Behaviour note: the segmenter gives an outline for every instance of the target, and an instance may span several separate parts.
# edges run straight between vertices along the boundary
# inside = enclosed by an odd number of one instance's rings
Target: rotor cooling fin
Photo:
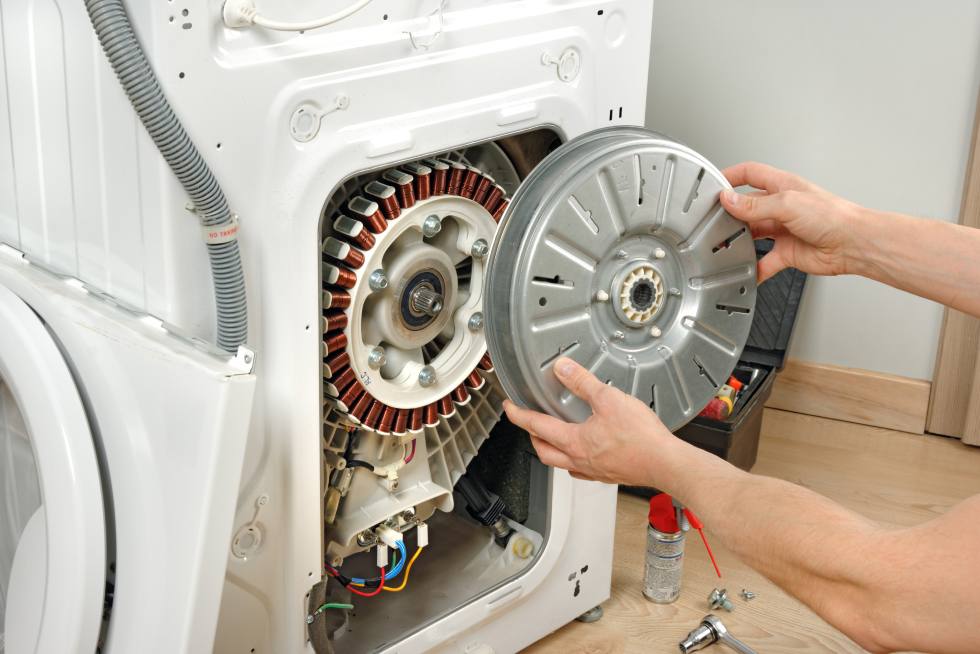
[[[502,220],[489,256],[484,293],[488,347],[506,395],[523,405],[580,423],[592,413],[588,405],[565,389],[553,375],[552,364],[561,354],[575,359],[602,380],[646,402],[672,431],[696,416],[729,377],[745,345],[752,322],[756,297],[756,266],[752,238],[746,226],[730,216],[719,203],[719,192],[731,186],[709,161],[683,145],[643,129],[616,127],[587,134],[560,147],[536,167],[516,192]]]

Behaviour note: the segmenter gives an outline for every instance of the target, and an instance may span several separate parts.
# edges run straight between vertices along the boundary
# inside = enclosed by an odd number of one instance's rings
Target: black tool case
[[[678,437],[715,454],[748,471],[756,462],[764,406],[771,393],[778,370],[782,368],[795,323],[807,275],[795,269],[786,269],[759,286],[752,328],[745,348],[733,375],[746,386],[737,400],[731,416],[721,421],[701,417],[697,417],[676,432]],[[773,248],[772,240],[756,240],[756,254],[759,259]]]
[[[764,407],[771,393],[778,372],[783,366],[795,323],[807,275],[795,269],[786,269],[759,286],[752,328],[741,358],[732,374],[746,386],[734,405],[732,415],[721,421],[701,417],[697,417],[676,432],[678,437],[718,456],[745,470],[749,470],[756,463]],[[760,240],[755,243],[757,259],[772,250],[773,240]],[[648,497],[657,491],[650,488],[622,487],[624,491]]]

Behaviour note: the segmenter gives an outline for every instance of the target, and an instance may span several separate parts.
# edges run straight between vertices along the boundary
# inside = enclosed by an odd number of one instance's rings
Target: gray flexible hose
[[[107,57],[138,115],[157,147],[191,199],[204,226],[231,226],[232,218],[226,199],[211,171],[190,139],[166,98],[138,40],[122,0],[84,0],[92,24]],[[211,267],[216,304],[218,345],[228,351],[234,351],[247,339],[247,311],[244,279],[237,239],[226,242],[207,244]]]

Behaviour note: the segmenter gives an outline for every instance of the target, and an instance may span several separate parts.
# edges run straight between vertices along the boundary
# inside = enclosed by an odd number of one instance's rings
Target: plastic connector
[[[429,532],[427,523],[419,523],[417,527],[416,533],[417,539],[417,547],[422,548],[428,546],[429,542]]]
[[[388,563],[388,546],[384,544],[378,544],[376,548],[376,563],[379,568],[384,568]]]
[[[257,9],[253,0],[225,0],[222,9],[222,16],[224,24],[230,28],[242,28],[247,27],[253,24],[257,13]]]
[[[387,526],[384,525],[377,528],[376,534],[381,541],[388,547],[396,548],[403,539],[403,534]]]

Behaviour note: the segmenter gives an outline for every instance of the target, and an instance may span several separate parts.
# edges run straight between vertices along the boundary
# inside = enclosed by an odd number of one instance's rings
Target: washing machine
[[[557,387],[548,363],[566,352],[678,424],[696,415],[736,362],[751,320],[755,270],[750,237],[716,205],[725,181],[710,163],[678,143],[634,128],[644,121],[652,16],[649,0],[279,0],[128,0],[12,0],[0,9],[0,397],[4,499],[0,570],[5,652],[275,652],[515,652],[579,616],[594,620],[610,591],[616,489],[542,466],[525,434],[500,417],[504,397],[580,420],[584,408]]]

